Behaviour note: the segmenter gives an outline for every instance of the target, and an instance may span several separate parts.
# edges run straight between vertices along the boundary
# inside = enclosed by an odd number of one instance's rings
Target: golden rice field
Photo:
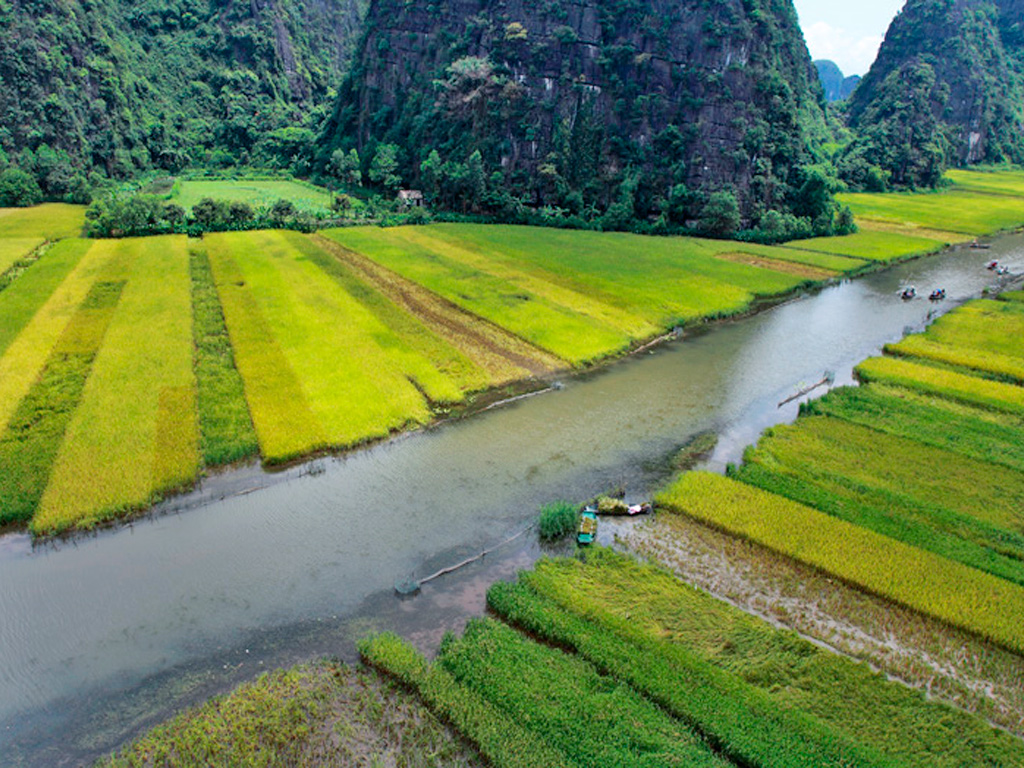
[[[856,370],[863,386],[841,389],[804,408],[796,423],[769,429],[726,478],[708,474],[684,474],[658,497],[659,504],[808,564],[853,585],[990,640],[1016,653],[1024,653],[1024,461],[1024,387],[1018,374],[1024,355],[1023,312],[1012,302],[976,300],[939,319],[927,331],[889,347],[892,355],[864,361]]]
[[[65,238],[77,237],[81,234],[85,223],[85,207],[60,203],[48,203],[29,208],[0,208],[0,238],[21,237],[31,237],[54,241]]]

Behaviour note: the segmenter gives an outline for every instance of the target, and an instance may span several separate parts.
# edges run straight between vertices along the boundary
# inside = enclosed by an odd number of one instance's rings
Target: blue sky
[[[865,74],[876,56],[878,48],[891,21],[904,4],[903,0],[794,0],[812,58],[834,60],[846,75]]]

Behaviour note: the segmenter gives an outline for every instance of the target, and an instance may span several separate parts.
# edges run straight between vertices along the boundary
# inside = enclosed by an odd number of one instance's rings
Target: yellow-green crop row
[[[978,299],[962,306],[935,321],[924,334],[924,338],[943,343],[1018,358],[1024,362],[1024,309],[1012,303]]]
[[[912,229],[919,228],[957,232],[971,236],[985,235],[1021,226],[1024,222],[1024,199],[955,188],[943,191],[918,193],[845,193],[836,196],[841,204],[849,206],[857,218],[893,224]]]
[[[1020,197],[1024,197],[1024,173],[1018,170],[973,169],[952,169],[946,172],[946,177],[952,181],[957,188],[967,190]]]
[[[84,228],[85,220],[85,207],[60,203],[49,203],[27,208],[0,208],[0,238],[15,237],[36,237],[48,240],[55,240],[79,236]]]
[[[941,250],[947,243],[939,240],[903,233],[864,229],[848,236],[819,238],[796,241],[787,244],[787,248],[840,255],[877,262],[887,262],[919,256]]]
[[[350,290],[374,291],[350,274],[333,277],[316,264],[324,255],[310,239],[296,233],[251,232],[208,236],[207,241],[214,274],[264,458],[271,462],[284,461],[321,448],[350,446],[384,436],[411,423],[424,423],[431,418],[430,403],[461,403],[466,391],[479,386],[482,374],[469,360],[451,365],[456,353],[450,349],[442,362],[431,359],[431,349],[389,327],[371,309],[373,303],[356,297]]]
[[[107,262],[107,254],[100,248],[93,248],[89,241],[74,240],[63,242],[51,248],[44,258],[37,262],[14,284],[0,294],[0,434],[20,401],[26,395],[41,371],[55,345]]]
[[[28,255],[45,242],[43,238],[35,237],[13,237],[11,238],[0,238],[0,274],[11,268],[14,264]]]
[[[870,358],[856,367],[855,372],[861,381],[891,384],[949,398],[973,405],[1000,410],[1019,415],[1024,415],[1024,388],[1015,385],[992,381],[937,367],[889,357]]]
[[[199,466],[192,347],[191,301],[186,237],[163,237],[98,243],[93,248],[110,251],[112,263],[121,264],[120,278],[126,281],[117,308],[95,361],[80,403],[70,423],[32,527],[37,533],[51,532],[74,526],[86,526],[149,504],[163,492],[194,482]]]
[[[1024,588],[1019,586],[835,518],[782,497],[724,477],[706,473],[686,473],[656,497],[659,506],[679,512],[816,567],[854,585],[988,639],[1012,651],[1024,653]]]
[[[898,343],[886,345],[885,349],[887,353],[903,357],[919,358],[990,374],[997,378],[1006,379],[1018,384],[1024,384],[1024,357],[1015,357],[983,350],[973,346],[967,347],[932,340],[925,335],[915,335],[906,338]]]

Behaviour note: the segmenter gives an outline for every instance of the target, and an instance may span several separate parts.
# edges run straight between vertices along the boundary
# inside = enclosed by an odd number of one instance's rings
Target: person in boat
[[[987,269],[992,270],[996,270],[998,266],[998,262],[995,260],[988,262]]]

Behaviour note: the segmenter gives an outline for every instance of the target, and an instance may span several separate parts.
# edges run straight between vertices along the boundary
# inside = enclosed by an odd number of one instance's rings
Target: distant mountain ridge
[[[849,101],[850,126],[860,134],[854,151],[854,171],[871,164],[884,170],[896,184],[934,184],[948,165],[968,165],[985,162],[1024,162],[1024,79],[1021,74],[1024,61],[1024,0],[910,0],[891,24],[875,63]]]
[[[847,99],[853,92],[862,79],[860,75],[845,76],[837,64],[829,60],[814,60],[814,64],[825,93],[826,101],[830,103]]]

